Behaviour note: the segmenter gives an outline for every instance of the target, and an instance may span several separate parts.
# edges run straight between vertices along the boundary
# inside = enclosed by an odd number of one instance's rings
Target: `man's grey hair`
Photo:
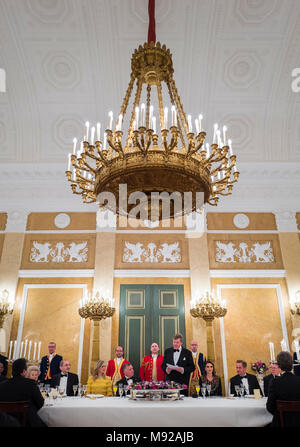
[[[277,356],[277,361],[279,368],[283,371],[292,371],[293,367],[293,359],[291,355],[288,351],[281,351]]]
[[[247,362],[243,360],[237,360],[236,363],[241,363],[243,367],[243,368],[247,368]]]
[[[130,366],[132,366],[132,364],[130,363],[126,363],[122,365],[122,371],[125,372],[126,368]]]

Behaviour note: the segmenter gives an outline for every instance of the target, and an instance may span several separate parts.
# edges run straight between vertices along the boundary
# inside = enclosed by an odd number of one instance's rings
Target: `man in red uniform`
[[[124,374],[122,369],[122,365],[127,363],[127,364],[131,363],[129,361],[124,359],[123,356],[123,348],[119,345],[116,349],[116,357],[113,359],[108,361],[107,369],[106,372],[106,376],[110,377],[113,383],[113,385],[124,377]]]
[[[166,376],[162,369],[161,370],[161,365],[163,361],[163,356],[159,354],[159,348],[158,344],[154,342],[151,346],[150,351],[151,349],[151,355],[145,356],[142,363],[140,370],[140,374],[141,380],[150,381],[165,381]]]

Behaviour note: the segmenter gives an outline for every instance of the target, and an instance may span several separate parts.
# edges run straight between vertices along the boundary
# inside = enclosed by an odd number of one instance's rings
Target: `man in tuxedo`
[[[116,383],[117,388],[118,386],[117,395],[119,395],[119,385],[123,385],[125,387],[134,383],[140,382],[141,380],[140,378],[134,375],[134,369],[131,363],[124,363],[122,367],[124,377]],[[124,396],[126,395],[126,391],[125,390]]]
[[[38,415],[37,412],[44,404],[44,400],[39,389],[39,388],[34,380],[26,378],[27,366],[26,358],[21,358],[14,361],[12,367],[12,378],[0,383],[0,401],[7,402],[29,401],[29,409],[27,417],[27,422],[30,427],[45,427],[45,424]]]
[[[293,365],[293,359],[290,353],[282,350],[277,356],[277,362],[279,367],[283,372],[281,376],[271,382],[268,394],[268,398],[266,406],[267,409],[273,416],[271,427],[280,427],[280,416],[277,410],[277,401],[300,401],[300,378],[292,373]],[[300,413],[286,413],[284,420],[285,427],[300,427]]]
[[[259,389],[260,391],[260,387],[259,384],[255,375],[247,373],[247,364],[245,361],[241,360],[237,360],[236,363],[236,367],[237,375],[231,378],[230,381],[230,393],[236,395],[234,396],[238,396],[235,390],[235,385],[241,386],[242,385],[244,386],[246,395],[247,394],[252,395],[254,394],[254,389]]]
[[[265,397],[268,397],[268,392],[270,385],[270,384],[272,381],[280,376],[280,369],[276,361],[272,361],[270,364],[270,369],[271,373],[269,375],[265,376],[263,380],[264,392]]]
[[[73,387],[73,385],[78,385],[79,381],[78,379],[78,375],[70,372],[70,370],[71,366],[69,361],[67,360],[61,360],[60,365],[60,373],[54,376],[51,380],[51,387],[54,388],[57,386],[64,388],[66,396],[74,396]]]
[[[195,367],[195,370],[190,374],[189,387],[189,395],[196,395],[196,388],[195,390],[196,385],[199,385],[199,380],[201,375],[203,375],[204,371],[204,363],[203,354],[200,352],[198,352],[198,344],[196,340],[192,340],[190,346],[193,359]]]
[[[4,364],[3,365],[3,370],[1,374],[1,375],[5,377],[7,376],[7,372],[8,366],[7,357],[4,356],[0,354],[0,363]]]
[[[294,373],[296,376],[300,376],[300,363],[298,363],[298,359],[297,352],[296,350],[293,354],[294,371]],[[294,342],[297,344],[298,342],[298,347],[296,348],[300,349],[300,340]]]
[[[56,348],[56,344],[53,342],[49,342],[48,347],[49,355],[43,356],[41,360],[40,366],[40,370],[41,372],[39,377],[39,381],[42,383],[47,384],[51,384],[51,378],[60,373],[60,369],[59,366],[62,359],[62,356],[59,355],[55,353]]]
[[[188,391],[190,375],[195,369],[195,365],[193,359],[191,351],[190,351],[182,346],[182,334],[176,334],[173,338],[173,348],[166,348],[164,355],[164,359],[162,363],[162,367],[163,371],[167,374],[167,380],[176,382],[182,384],[186,385],[187,389],[183,390],[183,394],[188,395]]]

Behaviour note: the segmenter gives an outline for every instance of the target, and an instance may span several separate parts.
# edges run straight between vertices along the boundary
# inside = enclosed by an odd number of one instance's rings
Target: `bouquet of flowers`
[[[263,374],[269,369],[265,363],[260,361],[258,361],[256,362],[251,364],[251,369],[257,373],[258,374]]]
[[[142,381],[132,384],[129,388],[129,389],[140,390],[153,390],[164,389],[162,390],[171,389],[186,389],[188,385],[182,384],[181,384],[171,381]]]

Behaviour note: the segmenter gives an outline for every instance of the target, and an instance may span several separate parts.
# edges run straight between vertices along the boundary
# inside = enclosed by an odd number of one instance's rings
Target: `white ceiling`
[[[0,210],[24,209],[33,210],[94,210],[95,206],[81,205],[81,198],[73,196],[64,176],[67,155],[71,150],[73,136],[82,136],[84,121],[106,120],[108,110],[119,111],[129,80],[131,55],[134,49],[147,40],[148,16],[148,0],[0,0],[0,67],[5,69],[7,77],[7,92],[0,95]],[[231,197],[225,198],[218,210],[261,210],[279,209],[300,210],[300,93],[291,91],[292,70],[300,65],[300,0],[156,0],[156,40],[167,45],[173,54],[176,84],[187,113],[204,115],[203,127],[211,128],[214,122],[226,123],[237,155],[241,178]]]

